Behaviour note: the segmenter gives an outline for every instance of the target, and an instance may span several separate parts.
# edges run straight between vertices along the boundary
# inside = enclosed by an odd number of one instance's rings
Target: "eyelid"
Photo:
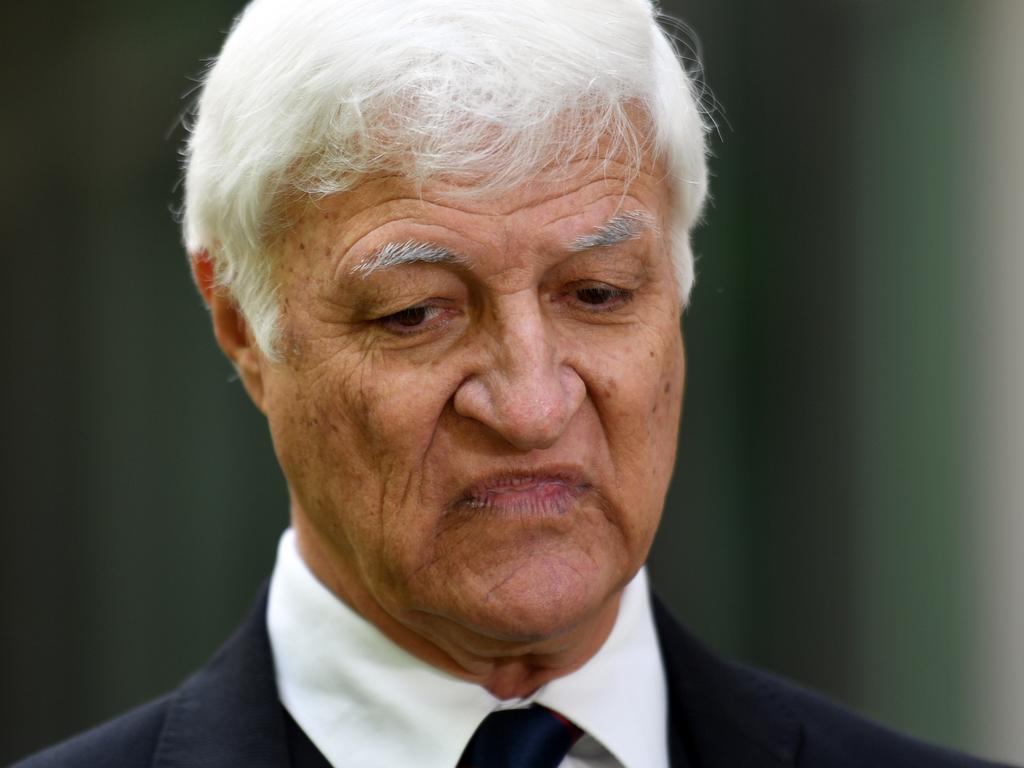
[[[621,308],[632,301],[635,294],[635,290],[595,280],[584,280],[572,283],[562,292],[558,298],[564,298],[574,304],[573,309],[591,314],[611,312]],[[573,295],[579,291],[589,289],[608,291],[615,303],[601,305],[588,303],[573,299]]]
[[[450,302],[434,299],[429,299],[409,306],[404,307],[375,318],[372,322],[386,332],[398,337],[409,337],[431,332],[447,322],[443,319],[437,319],[447,312],[451,315],[455,314]],[[420,309],[428,310],[428,316],[420,326],[404,327],[397,323],[393,324],[389,323],[393,318],[405,312],[413,311]],[[437,310],[431,318],[430,310]]]

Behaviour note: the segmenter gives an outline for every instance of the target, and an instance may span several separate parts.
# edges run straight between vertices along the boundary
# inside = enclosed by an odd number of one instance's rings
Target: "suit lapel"
[[[654,614],[663,656],[669,690],[669,741],[671,765],[675,768],[775,768],[794,764],[802,736],[801,724],[774,690],[759,677],[716,656],[690,636],[671,616],[656,595],[653,599]]]
[[[281,768],[290,764],[283,709],[279,702],[274,675],[274,668],[265,623],[267,589],[264,588],[247,619],[210,662],[184,684],[171,700],[154,759],[153,768]]]

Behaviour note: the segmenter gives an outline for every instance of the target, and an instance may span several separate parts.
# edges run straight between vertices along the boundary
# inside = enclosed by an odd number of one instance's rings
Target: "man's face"
[[[627,166],[579,164],[571,181],[530,183],[504,195],[478,200],[440,182],[418,190],[398,177],[379,177],[305,208],[280,242],[276,273],[280,288],[282,363],[264,363],[262,404],[290,490],[300,547],[320,579],[365,614],[370,606],[437,643],[533,642],[556,637],[609,609],[645,559],[657,525],[673,465],[684,375],[679,303],[669,251],[669,195],[659,167],[649,166],[633,179]]]

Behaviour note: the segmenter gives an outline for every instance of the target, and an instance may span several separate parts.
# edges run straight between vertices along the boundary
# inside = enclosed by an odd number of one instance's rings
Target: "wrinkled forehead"
[[[280,232],[286,235],[298,226],[315,229],[329,228],[339,234],[354,237],[369,225],[390,221],[428,221],[436,217],[447,220],[464,213],[465,218],[493,222],[498,228],[529,219],[531,227],[547,222],[571,219],[585,213],[589,218],[616,219],[622,227],[643,220],[659,230],[670,224],[672,194],[664,170],[664,163],[646,153],[637,158],[624,151],[617,155],[580,158],[567,163],[542,167],[520,179],[505,176],[498,184],[488,173],[438,174],[424,178],[399,172],[370,174],[359,179],[352,187],[321,196],[302,195],[293,199]]]

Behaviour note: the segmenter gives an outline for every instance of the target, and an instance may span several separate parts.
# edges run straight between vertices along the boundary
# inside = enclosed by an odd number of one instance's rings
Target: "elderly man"
[[[24,766],[414,766],[443,767],[964,766],[978,763],[884,732],[801,690],[719,660],[688,637],[650,596],[643,566],[659,520],[674,461],[684,377],[680,316],[693,281],[689,236],[706,192],[705,129],[691,84],[647,0],[302,0],[256,0],[243,14],[205,80],[187,152],[185,231],[196,282],[210,309],[216,338],[266,420],[290,491],[291,516],[266,597],[213,661],[172,694],[27,761]]]

